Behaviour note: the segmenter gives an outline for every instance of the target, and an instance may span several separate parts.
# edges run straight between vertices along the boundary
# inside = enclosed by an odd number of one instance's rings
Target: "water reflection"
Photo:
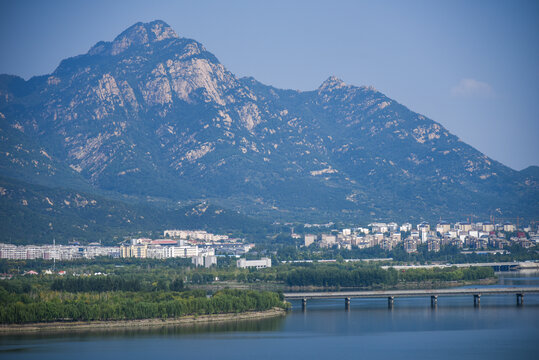
[[[170,337],[186,335],[193,335],[205,333],[253,332],[273,332],[281,330],[285,319],[283,315],[278,317],[256,320],[242,320],[213,323],[174,325],[170,325],[147,327],[119,328],[103,329],[94,329],[75,331],[64,331],[44,332],[32,334],[2,336],[0,339],[0,346],[8,341],[27,340],[62,339],[78,338],[77,340],[104,338],[111,339],[115,338],[144,337],[150,336],[161,337]]]
[[[160,358],[201,359],[284,359],[292,357],[296,360],[347,358],[406,359],[434,358],[441,359],[535,359],[539,350],[539,294],[527,294],[523,306],[517,307],[514,295],[490,295],[481,297],[481,307],[473,308],[473,296],[440,296],[435,307],[431,306],[431,297],[395,298],[393,309],[388,309],[387,298],[373,299],[352,299],[346,312],[344,299],[324,300],[310,300],[306,311],[302,311],[301,301],[294,301],[292,310],[287,316],[256,321],[242,321],[184,326],[171,326],[71,333],[0,337],[0,359],[36,359],[43,360],[65,358],[100,360],[125,358],[134,359]],[[507,286],[516,285],[539,286],[539,272],[533,274],[511,273],[500,274],[499,284]]]

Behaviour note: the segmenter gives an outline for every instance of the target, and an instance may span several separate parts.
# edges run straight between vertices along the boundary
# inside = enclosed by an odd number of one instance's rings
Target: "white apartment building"
[[[169,258],[178,257],[182,258],[198,256],[199,254],[199,248],[196,246],[163,246],[161,247],[163,254],[163,258]]]
[[[203,230],[165,230],[163,234],[165,238],[174,238],[195,240],[206,241],[225,241],[230,238],[226,235],[220,235],[209,233]]]
[[[247,260],[243,258],[237,260],[237,267],[239,268],[243,268],[254,267],[258,269],[271,267],[271,259],[269,258],[263,258],[259,260]]]
[[[203,266],[207,268],[211,267],[213,265],[217,265],[217,257],[212,255],[200,255],[198,256],[192,257],[192,262],[196,267]]]
[[[401,225],[399,230],[402,232],[407,232],[412,230],[412,224],[410,223],[405,223]]]

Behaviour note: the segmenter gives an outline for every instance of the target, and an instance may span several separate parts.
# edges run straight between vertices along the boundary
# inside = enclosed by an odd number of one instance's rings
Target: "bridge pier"
[[[523,298],[524,294],[521,294],[517,293],[516,296],[516,300],[517,306],[522,306],[523,304]]]
[[[539,288],[535,287],[486,287],[482,288],[460,288],[438,289],[390,290],[358,291],[309,292],[285,293],[283,295],[286,300],[302,301],[303,310],[306,309],[308,299],[341,299],[345,299],[345,307],[350,307],[352,298],[388,298],[388,307],[391,309],[394,305],[394,301],[395,297],[418,297],[431,298],[431,306],[437,307],[437,298],[441,296],[473,296],[474,300],[474,306],[479,307],[481,295],[486,295],[503,294],[506,296],[516,296],[516,301],[517,305],[523,305],[523,298],[525,294],[535,294],[539,293]]]
[[[347,297],[346,299],[345,297],[345,310],[349,310],[350,308],[350,306],[351,298]]]
[[[307,306],[307,300],[308,299],[304,298],[302,300],[302,310],[305,311]]]

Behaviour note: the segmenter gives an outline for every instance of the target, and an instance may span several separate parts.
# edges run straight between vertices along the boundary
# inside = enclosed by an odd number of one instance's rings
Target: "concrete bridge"
[[[456,296],[469,295],[473,296],[474,302],[474,306],[479,306],[481,295],[508,294],[516,294],[516,302],[518,306],[522,305],[524,294],[533,293],[539,293],[539,287],[486,287],[484,288],[457,288],[435,289],[403,290],[387,290],[365,291],[348,291],[326,292],[305,292],[283,293],[285,300],[302,300],[303,309],[305,309],[309,299],[332,299],[341,298],[345,300],[345,308],[348,309],[352,298],[387,298],[389,308],[393,307],[395,297],[431,297],[431,306],[436,307],[438,296]]]

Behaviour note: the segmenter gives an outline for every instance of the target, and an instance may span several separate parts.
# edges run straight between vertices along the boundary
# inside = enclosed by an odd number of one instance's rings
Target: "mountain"
[[[237,78],[197,41],[180,37],[163,21],[134,24],[110,42],[99,42],[85,54],[64,60],[53,73],[28,80],[6,75],[0,75],[0,168],[3,175],[29,183],[101,194],[120,194],[140,199],[162,199],[166,201],[203,201],[260,218],[294,221],[341,220],[355,222],[378,220],[463,219],[465,214],[474,214],[485,219],[489,216],[535,218],[539,216],[537,170],[516,171],[488,157],[460,140],[438,123],[412,111],[373,88],[352,86],[332,76],[313,91],[284,90],[265,85],[252,78]]]

